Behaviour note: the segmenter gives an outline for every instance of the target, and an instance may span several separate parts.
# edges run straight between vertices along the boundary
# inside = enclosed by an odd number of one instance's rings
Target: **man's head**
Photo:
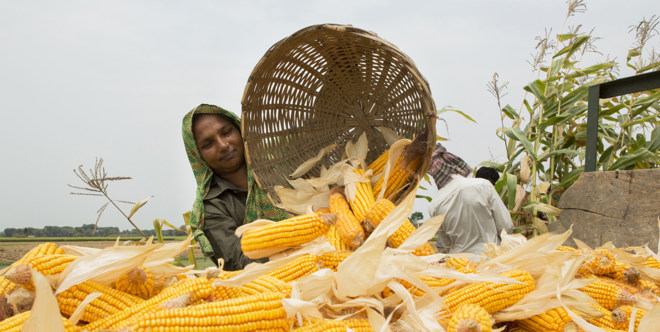
[[[488,180],[494,185],[499,179],[499,173],[493,168],[484,166],[478,169],[475,175],[475,178],[482,178]]]

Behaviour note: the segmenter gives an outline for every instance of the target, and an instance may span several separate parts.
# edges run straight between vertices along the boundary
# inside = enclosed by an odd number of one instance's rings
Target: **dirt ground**
[[[21,258],[27,252],[41,243],[42,242],[0,242],[0,263],[13,262]],[[114,245],[115,241],[72,241],[68,242],[53,242],[60,246],[67,245],[85,247],[96,248],[100,248],[100,249]],[[203,256],[197,247],[196,252],[197,257]],[[183,252],[182,257],[187,256],[187,252]]]

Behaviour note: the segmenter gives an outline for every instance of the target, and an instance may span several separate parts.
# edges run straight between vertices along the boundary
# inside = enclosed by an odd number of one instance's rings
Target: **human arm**
[[[223,269],[229,271],[239,270],[254,261],[245,256],[241,249],[240,238],[235,235],[235,231],[238,226],[235,220],[229,216],[224,214],[219,213],[217,214],[207,214],[205,217],[204,233],[209,240],[214,250],[214,259],[224,259],[224,264]]]

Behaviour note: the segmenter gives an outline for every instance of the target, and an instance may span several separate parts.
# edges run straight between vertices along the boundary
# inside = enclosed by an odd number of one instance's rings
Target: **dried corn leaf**
[[[347,158],[349,162],[354,168],[364,169],[368,168],[365,162],[368,150],[368,142],[366,132],[364,131],[355,143],[348,141],[345,148]]]
[[[44,276],[40,273],[30,269],[31,277],[35,287],[35,298],[30,315],[23,324],[21,330],[25,332],[60,331],[64,332],[65,330],[57,300],[52,291],[50,284]]]
[[[396,142],[402,139],[402,137],[398,135],[395,131],[390,128],[381,126],[377,127],[376,127],[383,135],[383,137],[388,145],[391,146]]]
[[[149,255],[164,245],[161,243],[154,244],[149,241],[146,245],[130,246],[118,246],[105,248],[98,252],[93,254],[82,256],[70,263],[60,275],[57,288],[55,295],[86,280],[93,280],[102,284],[109,285],[116,280],[117,276],[127,273],[136,266],[143,265]],[[103,261],[103,265],[98,263]]]
[[[657,327],[660,326],[660,304],[656,304],[655,306],[644,315],[639,324],[638,329],[639,332],[649,332],[657,330]]]
[[[150,196],[143,200],[137,202],[133,207],[130,213],[127,218],[129,218],[129,219],[141,208],[147,203],[152,196]]]
[[[85,311],[85,308],[94,300],[102,295],[102,293],[98,292],[95,292],[88,294],[85,298],[78,306],[69,318],[69,320],[73,325],[77,325],[78,322],[82,317]]]
[[[301,164],[297,168],[290,176],[292,178],[297,178],[305,174],[315,166],[317,162],[321,160],[326,154],[336,147],[336,144],[332,144],[320,150],[318,154],[314,157],[309,159]]]
[[[65,254],[67,254],[79,256],[83,256],[96,253],[100,251],[102,249],[98,248],[84,247],[78,246],[64,245],[59,247],[63,249],[63,250]]]
[[[530,183],[531,170],[530,165],[532,161],[532,160],[528,155],[524,155],[520,160],[520,168],[521,166],[519,177],[521,181],[522,182],[526,184]]]
[[[351,169],[346,169],[344,175],[343,184],[344,182],[345,192],[346,197],[350,202],[354,201],[357,193],[357,183],[370,183],[370,178],[372,174],[372,170],[368,170],[363,174],[359,174],[355,172]]]
[[[398,248],[404,250],[411,252],[425,244],[435,236],[445,219],[445,214],[441,214],[443,215],[433,217],[427,220],[410,235]]]
[[[308,207],[311,206],[314,211],[328,206],[329,192],[320,192],[315,190],[309,191],[298,191],[294,189],[285,188],[281,186],[275,186],[275,191],[280,199],[281,203],[276,205],[277,207],[294,213],[295,214],[304,214]]]

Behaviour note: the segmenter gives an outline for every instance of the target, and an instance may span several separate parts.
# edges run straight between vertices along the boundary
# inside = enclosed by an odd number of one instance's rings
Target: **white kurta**
[[[455,174],[451,181],[441,188],[433,199],[429,206],[429,215],[435,216],[446,213],[445,219],[438,233],[438,248],[449,253],[459,253],[464,252],[481,254],[485,249],[484,243],[500,243],[499,235],[503,229],[511,235],[513,226],[509,212],[492,185],[488,180],[479,178],[465,178]]]

